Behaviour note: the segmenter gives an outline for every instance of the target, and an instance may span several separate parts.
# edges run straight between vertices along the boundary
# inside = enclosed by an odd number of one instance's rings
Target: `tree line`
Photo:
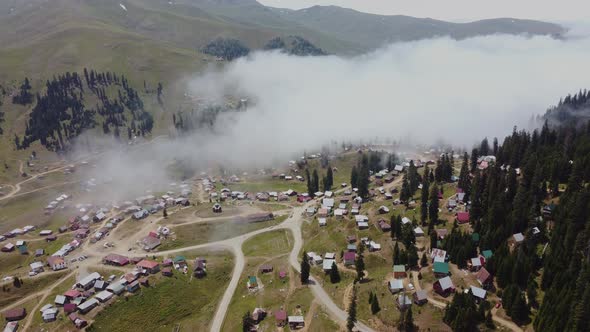
[[[154,122],[150,113],[145,110],[143,102],[137,91],[129,83],[125,76],[109,72],[99,72],[85,68],[83,77],[75,72],[58,75],[47,81],[43,90],[37,92],[34,99],[36,102],[31,111],[28,118],[25,131],[22,137],[15,135],[14,142],[17,149],[27,149],[33,142],[38,141],[50,151],[61,152],[69,149],[74,139],[87,129],[92,129],[102,121],[102,129],[105,134],[113,133],[114,137],[119,138],[121,129],[126,129],[126,133],[129,140],[134,135],[144,136],[152,131]],[[93,107],[88,106],[90,100],[97,100]],[[26,77],[22,86],[30,87]],[[20,100],[23,93],[21,88]]]

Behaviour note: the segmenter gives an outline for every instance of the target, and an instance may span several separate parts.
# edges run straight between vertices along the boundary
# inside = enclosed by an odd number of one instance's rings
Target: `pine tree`
[[[489,155],[489,146],[488,139],[486,138],[484,138],[481,143],[479,151],[483,157]]]
[[[432,185],[431,188],[430,197],[429,212],[430,224],[432,228],[438,221],[438,210],[439,206],[438,195],[438,188],[436,185]]]
[[[313,180],[310,175],[309,169],[307,168],[306,167],[305,174],[305,175],[307,183],[307,190],[309,195],[313,198],[315,193],[314,189]]]
[[[248,311],[243,315],[242,322],[243,332],[250,332],[254,326],[254,322],[251,315],[249,311]]]
[[[401,238],[402,236],[402,219],[401,215],[397,215],[396,218],[395,227],[395,231],[396,237]]]
[[[362,281],[364,279],[365,271],[364,273],[365,267],[364,259],[362,254],[359,254],[356,260],[355,261],[355,267],[357,274],[356,280],[358,281]]]
[[[380,307],[379,303],[378,298],[374,293],[373,295],[371,305],[371,312],[374,316],[375,315],[381,310]]]
[[[405,203],[407,204],[410,198],[411,198],[411,194],[408,181],[406,176],[404,176],[402,187],[400,194],[400,200]]]
[[[341,279],[339,271],[337,266],[335,262],[333,262],[330,272],[330,280],[332,284],[340,282]]]
[[[410,306],[406,311],[404,314],[404,320],[403,331],[408,332],[413,332],[415,329],[414,321],[413,320],[412,307]]]
[[[357,320],[356,315],[356,304],[357,306],[356,300],[357,302],[356,293],[356,286],[353,285],[352,294],[350,302],[348,309],[347,325],[347,331],[352,332],[354,327]]]
[[[353,166],[351,172],[351,187],[354,188],[358,188],[358,171],[356,166]]]
[[[463,161],[459,177],[458,188],[460,188],[465,192],[467,192],[470,188],[471,181],[470,180],[469,165],[469,161],[467,153],[465,152],[463,157]]]
[[[309,282],[310,270],[310,265],[308,261],[307,254],[304,250],[301,263],[300,270],[301,270],[300,279],[302,284],[306,284]]]
[[[413,245],[410,245],[406,251],[407,255],[407,263],[408,267],[413,268],[418,266],[418,259],[419,259],[416,247],[412,244]]]
[[[326,179],[327,185],[326,185],[328,189],[326,190],[331,190],[333,187],[333,170],[331,166],[329,164],[328,167]]]
[[[420,265],[421,267],[425,267],[428,266],[428,259],[426,253],[423,253],[423,254],[420,261]]]
[[[410,161],[410,164],[407,171],[408,183],[410,195],[412,197],[418,188],[420,180],[418,173],[413,161]]]
[[[511,317],[515,322],[524,323],[528,318],[529,313],[525,298],[522,294],[518,294],[520,295],[517,295],[515,300],[512,305],[510,311],[510,315]]]
[[[313,188],[313,193],[318,192],[319,190],[319,178],[318,173],[316,169],[314,169],[313,171],[312,180]]]
[[[369,189],[368,191],[369,183],[369,169],[365,162],[366,156],[364,156],[361,165],[358,177],[358,195],[364,199],[368,198],[369,194]]]
[[[400,251],[399,246],[397,241],[396,241],[394,246],[393,255],[393,263],[394,265],[398,265],[401,263],[400,260]]]
[[[429,187],[429,183],[426,176],[425,175],[424,180],[422,185],[421,198],[421,224],[422,226],[426,226],[427,221],[428,217],[428,203]]]
[[[487,328],[494,329],[495,327],[494,322],[493,324],[493,319],[492,315],[491,310],[488,310],[487,314],[486,315],[485,321],[485,325]]]

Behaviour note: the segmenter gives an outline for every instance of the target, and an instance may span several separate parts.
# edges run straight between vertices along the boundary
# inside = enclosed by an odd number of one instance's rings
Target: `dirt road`
[[[12,191],[4,196],[0,197],[0,200],[3,200],[8,199],[14,196],[18,193],[19,193],[21,189],[21,185],[22,185],[35,179],[41,176],[60,171],[68,167],[67,165],[63,166],[50,170],[40,173],[36,174],[33,176],[15,184]],[[42,189],[44,188],[40,188],[36,190],[34,191],[37,191]],[[21,165],[21,171],[22,169],[22,163]]]

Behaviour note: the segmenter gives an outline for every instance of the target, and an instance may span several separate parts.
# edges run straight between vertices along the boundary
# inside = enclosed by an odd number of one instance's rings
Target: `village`
[[[23,292],[1,305],[7,331],[79,329],[109,326],[102,317],[116,317],[116,310],[154,311],[154,303],[123,310],[131,302],[138,304],[138,294],[154,294],[171,283],[205,294],[204,284],[217,290],[204,315],[211,319],[198,323],[187,314],[168,323],[176,329],[205,328],[214,331],[239,329],[246,317],[253,330],[310,329],[311,324],[322,330],[342,329],[354,287],[359,303],[357,329],[363,331],[393,331],[406,312],[413,309],[415,322],[420,329],[451,330],[432,318],[441,315],[457,292],[469,294],[477,304],[484,303],[490,306],[494,322],[502,329],[522,331],[503,311],[501,298],[497,295],[494,277],[485,267],[494,254],[490,249],[478,247],[480,238],[470,223],[470,204],[455,178],[441,186],[438,195],[439,224],[427,228],[420,223],[421,199],[403,200],[401,191],[410,166],[426,176],[440,158],[436,150],[409,155],[392,166],[370,173],[368,199],[361,198],[356,187],[350,185],[351,171],[364,151],[360,149],[330,156],[328,166],[334,175],[333,188],[309,193],[303,168],[320,166],[321,153],[306,156],[273,170],[228,175],[203,172],[193,178],[171,183],[165,188],[123,201],[94,203],[85,199],[84,193],[59,192],[44,202],[43,215],[63,217],[62,223],[25,226],[1,233],[0,240],[2,262],[12,262],[10,270],[2,270],[4,293]],[[442,248],[445,239],[456,233],[468,236],[476,253],[459,265],[451,262],[450,254]],[[539,236],[540,230],[535,226],[525,234],[517,233],[507,240],[512,248],[518,247],[526,238]],[[311,266],[311,284],[302,285],[299,279],[302,258]],[[483,171],[495,162],[494,156],[479,158],[478,168]],[[363,278],[358,277],[358,261],[362,261]],[[68,174],[84,165],[66,167]],[[99,186],[90,179],[84,186]],[[550,215],[552,206],[546,206],[543,211]],[[456,154],[454,168],[461,166]]]

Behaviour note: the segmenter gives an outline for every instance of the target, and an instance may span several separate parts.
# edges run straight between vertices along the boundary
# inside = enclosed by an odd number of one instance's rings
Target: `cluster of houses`
[[[122,276],[118,279],[112,274],[107,280],[97,272],[92,273],[79,280],[72,288],[62,294],[57,295],[52,303],[44,305],[40,310],[44,322],[51,322],[57,319],[61,308],[76,328],[83,328],[87,325],[87,321],[81,316],[89,313],[101,304],[108,302],[116,296],[122,296],[125,292],[134,293],[142,286],[149,287],[148,275],[158,272],[149,261],[143,260],[137,263],[136,267],[133,271]]]
[[[186,259],[182,256],[178,256],[172,259],[166,259],[161,263],[141,258],[129,258],[116,254],[111,254],[103,257],[103,263],[108,265],[123,266],[134,263],[135,267],[131,272],[122,275],[118,279],[113,275],[106,279],[97,272],[92,273],[81,279],[69,290],[62,294],[56,296],[53,303],[44,305],[40,310],[44,322],[51,322],[56,320],[61,308],[77,329],[87,326],[87,321],[81,316],[90,312],[100,305],[108,302],[117,296],[122,296],[125,292],[136,293],[142,286],[150,287],[148,276],[160,272],[165,276],[172,276],[172,267],[186,274],[188,267]],[[207,265],[205,258],[196,258],[194,264],[193,275],[198,278],[206,277]],[[26,311],[21,316],[14,313],[5,313],[6,320],[21,320],[26,315]],[[61,263],[65,265],[62,259]]]
[[[180,255],[173,258],[167,258],[161,263],[137,257],[129,258],[125,256],[116,254],[109,254],[102,259],[103,264],[117,266],[125,266],[129,264],[135,264],[137,270],[138,268],[151,274],[161,272],[163,276],[173,276],[172,268],[183,273],[188,273],[189,265],[185,257]],[[192,272],[195,277],[200,278],[205,277],[207,273],[207,261],[203,258],[195,258]]]
[[[277,201],[288,201],[290,197],[298,195],[296,194],[298,193],[291,189],[281,192],[272,191],[266,192],[260,192],[256,193],[250,192],[233,191],[228,188],[222,188],[219,193],[210,189],[209,196],[211,201],[221,202],[230,199],[235,200],[239,200],[258,201],[262,202]]]
[[[26,234],[36,229],[36,226],[31,225],[27,225],[22,228],[16,228],[11,231],[7,232],[2,235],[0,235],[0,241],[3,241],[9,238],[14,238],[14,237]]]
[[[50,214],[54,212],[58,207],[63,206],[63,204],[66,200],[71,199],[71,195],[63,194],[61,194],[47,205],[45,208],[45,214]]]

